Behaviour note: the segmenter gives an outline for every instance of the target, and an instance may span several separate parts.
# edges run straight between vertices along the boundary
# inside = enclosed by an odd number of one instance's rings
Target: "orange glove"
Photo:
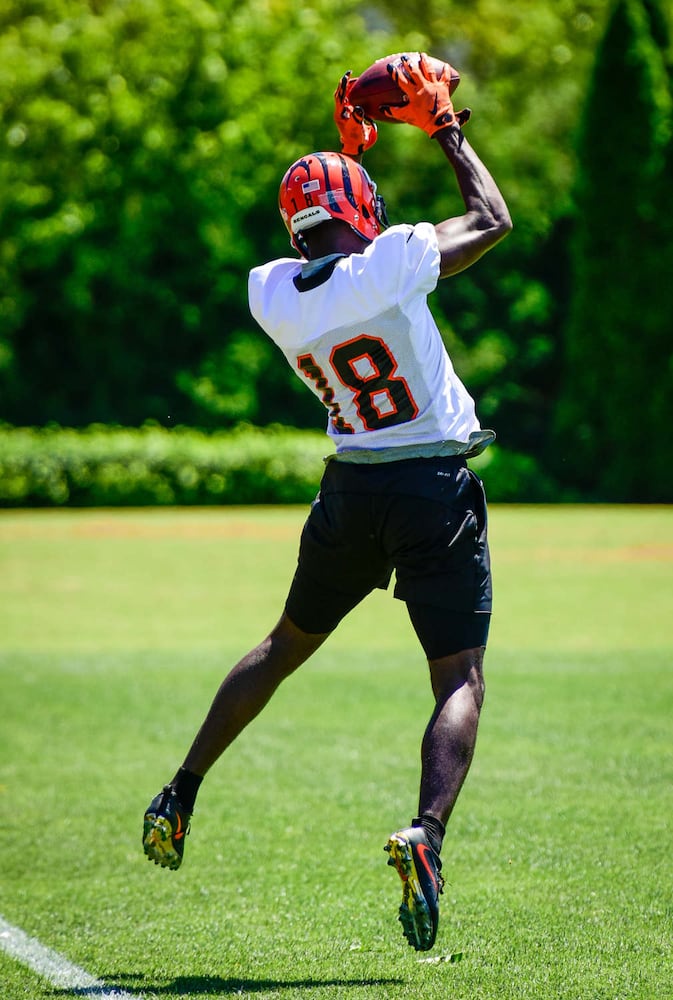
[[[334,94],[335,104],[334,119],[339,131],[341,143],[341,152],[352,157],[357,157],[373,146],[378,136],[376,124],[370,119],[366,118],[361,108],[355,107],[350,103],[349,98],[350,91],[357,78],[351,79],[351,71],[347,71],[342,77]]]
[[[393,81],[407,98],[408,103],[387,106],[384,110],[386,117],[421,128],[432,138],[440,130],[450,125],[463,126],[472,114],[468,108],[456,113],[454,110],[450,92],[451,68],[448,63],[443,63],[443,69],[439,76],[425,54],[421,52],[419,62],[413,62],[404,55],[394,63],[388,65],[387,69]]]

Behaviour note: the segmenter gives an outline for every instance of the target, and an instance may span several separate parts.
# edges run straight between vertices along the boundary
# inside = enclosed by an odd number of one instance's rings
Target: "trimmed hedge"
[[[324,434],[276,428],[261,430],[252,428],[208,434],[185,428],[167,429],[157,426],[128,429],[94,425],[86,430],[51,428],[0,428],[0,506],[114,506],[306,503],[315,497],[329,444]]]
[[[487,497],[490,502],[507,503],[541,503],[578,502],[582,499],[578,493],[562,487],[541,468],[537,460],[529,455],[505,450],[497,445],[492,445],[476,458],[470,461],[470,466],[484,481]]]
[[[186,428],[168,429],[151,424],[135,430],[96,425],[84,430],[53,428],[14,428],[0,426],[0,507],[198,505],[308,503],[315,497],[324,466],[323,458],[332,448],[323,433],[276,427],[261,429],[249,427],[209,434]],[[504,502],[554,501],[560,498],[554,484],[541,475],[533,459],[491,448],[471,464],[485,478],[489,500]]]

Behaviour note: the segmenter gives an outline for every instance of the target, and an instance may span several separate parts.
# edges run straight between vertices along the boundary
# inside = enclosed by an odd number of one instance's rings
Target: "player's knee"
[[[482,708],[485,696],[485,684],[481,662],[478,667],[473,666],[470,671],[470,675],[468,680],[478,711]]]
[[[478,648],[467,650],[431,661],[429,663],[433,692],[437,701],[444,701],[461,688],[465,687],[471,692],[476,708],[480,710],[484,700],[485,686],[482,667],[483,659],[483,648]]]
[[[314,634],[305,632],[295,625],[287,615],[283,614],[280,620],[269,636],[269,640],[271,647],[271,654],[274,660],[279,661],[289,673],[310,657],[327,638],[327,634]]]

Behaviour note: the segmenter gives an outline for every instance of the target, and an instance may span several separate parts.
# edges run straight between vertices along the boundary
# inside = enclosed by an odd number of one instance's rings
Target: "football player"
[[[383,203],[360,159],[377,139],[377,126],[348,100],[354,81],[345,73],[335,93],[335,118],[341,138],[341,152],[311,152],[291,165],[281,181],[279,209],[297,254],[253,268],[249,277],[249,308],[260,326],[279,347],[295,373],[327,408],[327,433],[334,446],[301,537],[297,567],[281,618],[270,634],[226,675],[180,770],[151,803],[144,818],[143,845],[148,858],[171,869],[179,867],[196,795],[203,776],[271,697],[279,684],[319,648],[347,613],[376,588],[386,588],[395,571],[394,596],[404,602],[427,661],[435,704],[422,741],[419,804],[411,824],[391,835],[385,849],[402,880],[403,894],[399,915],[407,942],[421,952],[431,948],[436,938],[442,882],[440,854],[446,826],[472,760],[484,690],[482,667],[492,609],[485,492],[466,461],[484,450],[496,436],[479,424],[473,399],[457,375],[426,301],[438,282],[469,267],[507,235],[512,225],[506,204],[491,175],[461,131],[470,112],[455,113],[450,93],[451,69],[446,63],[441,73],[423,56],[393,59],[388,70],[406,99],[386,111],[388,117],[423,129],[434,140],[456,179],[465,212],[443,221],[387,226]]]

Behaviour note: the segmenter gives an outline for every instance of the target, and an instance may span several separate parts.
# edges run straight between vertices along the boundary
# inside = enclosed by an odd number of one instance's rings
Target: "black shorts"
[[[433,659],[461,650],[486,644],[492,601],[485,495],[480,481],[459,456],[362,465],[330,460],[302,533],[297,568],[286,603],[286,613],[299,628],[310,633],[327,633],[374,588],[387,588],[394,568],[396,576],[394,595],[407,603],[411,619],[428,658]]]

